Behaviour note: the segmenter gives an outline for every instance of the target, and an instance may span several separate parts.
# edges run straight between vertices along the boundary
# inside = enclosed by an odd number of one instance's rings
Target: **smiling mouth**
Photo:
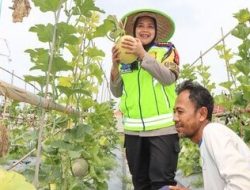
[[[180,128],[180,125],[176,123],[175,122],[175,127],[176,129]]]
[[[144,39],[146,39],[150,37],[149,35],[145,34],[141,34],[140,37]]]
[[[176,130],[179,134],[180,132],[179,128],[176,128]]]
[[[182,126],[176,125],[175,125],[175,128],[178,133],[182,132],[180,131],[181,127]]]

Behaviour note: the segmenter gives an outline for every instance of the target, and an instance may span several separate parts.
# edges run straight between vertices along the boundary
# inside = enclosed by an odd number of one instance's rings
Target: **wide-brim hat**
[[[151,9],[139,9],[141,10],[137,10],[130,12],[124,16],[123,16],[121,20],[122,24],[124,27],[125,33],[132,36],[134,35],[133,32],[134,25],[136,20],[140,17],[146,16],[151,17],[155,19],[157,24],[157,32],[156,41],[159,42],[166,42],[171,38],[174,33],[175,29],[175,25],[173,21],[167,14]]]

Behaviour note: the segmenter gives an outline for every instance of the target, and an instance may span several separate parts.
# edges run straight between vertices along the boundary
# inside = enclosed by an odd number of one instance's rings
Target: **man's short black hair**
[[[209,91],[204,87],[197,82],[195,82],[191,80],[187,80],[178,85],[178,86],[176,90],[178,95],[183,91],[187,90],[190,93],[189,98],[195,105],[196,107],[196,109],[198,109],[202,107],[206,107],[208,111],[207,119],[210,121],[212,120],[212,116],[214,105],[214,100]]]

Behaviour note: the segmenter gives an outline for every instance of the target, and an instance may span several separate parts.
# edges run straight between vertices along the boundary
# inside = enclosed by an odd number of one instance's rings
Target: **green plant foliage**
[[[54,74],[57,72],[61,71],[65,71],[73,69],[68,65],[67,66],[67,62],[62,59],[64,58],[59,57],[55,57],[54,62],[54,64],[52,66],[51,73]],[[39,70],[44,72],[48,70],[48,65],[46,62],[45,64],[41,63],[42,64],[38,64],[30,69],[31,71],[34,70]]]
[[[68,0],[32,0],[35,5],[35,6],[39,7],[39,9],[43,12],[49,12],[49,11],[53,12],[57,11],[62,4],[63,3],[67,1]]]
[[[101,50],[96,47],[90,47],[92,48],[88,48],[86,54],[88,56],[92,58],[97,57],[104,57],[105,56],[105,52],[104,54],[103,50]]]
[[[102,13],[104,13],[104,11],[99,8],[95,6],[94,0],[84,0],[86,1],[79,0],[75,0],[75,4],[77,5],[73,8],[73,15],[83,15],[87,17],[91,17],[92,13],[92,11],[96,11]]]
[[[102,60],[105,56],[104,52],[96,47],[95,42],[96,37],[107,37],[114,41],[120,36],[124,34],[124,30],[119,24],[115,16],[110,15],[99,25],[101,9],[95,6],[94,0],[32,0],[37,7],[45,14],[53,11],[54,23],[38,24],[30,28],[30,32],[35,33],[39,41],[43,43],[43,47],[26,50],[33,65],[29,70],[39,72],[25,76],[25,81],[35,82],[41,86],[41,96],[45,87],[49,90],[48,94],[50,98],[57,102],[74,107],[81,113],[76,116],[70,116],[52,111],[46,113],[46,119],[44,130],[42,148],[42,161],[39,173],[40,184],[39,189],[48,189],[51,183],[59,189],[87,189],[104,190],[108,189],[107,182],[109,170],[116,166],[112,152],[119,141],[115,126],[115,121],[112,108],[114,102],[97,102],[96,96],[104,79],[104,73],[101,66]],[[232,53],[232,50],[220,45],[216,47],[220,58],[226,61],[228,74],[228,81],[223,81],[220,85],[226,90],[215,97],[216,104],[225,107],[225,116],[219,118],[239,134],[246,142],[250,142],[248,126],[250,122],[248,113],[242,111],[250,106],[250,68],[249,11],[245,8],[234,15],[239,22],[238,26],[233,30],[232,35],[241,40],[237,53]],[[37,133],[38,119],[41,114],[41,110],[37,108],[25,108],[14,101],[6,107],[11,118],[6,122],[11,130],[11,145],[9,158],[17,158],[33,149],[37,142]],[[183,139],[178,167],[187,175],[200,172],[199,153],[197,146]],[[196,65],[184,64],[178,82],[187,79],[198,80],[212,92],[216,86],[210,79],[209,67],[201,64]],[[71,161],[80,158],[85,158],[89,166],[87,175],[80,179],[71,174]],[[34,175],[34,168],[28,168],[23,174],[32,182]],[[31,113],[34,118],[24,120],[16,119],[24,112],[24,117]],[[52,63],[50,71],[49,62]]]
[[[73,26],[69,24],[64,22],[61,22],[57,24],[57,39],[60,43],[59,42],[59,47],[63,47],[66,44],[75,45],[79,44],[79,38],[75,36],[76,32],[76,28]]]
[[[22,175],[12,171],[7,171],[0,169],[0,179],[1,183],[0,190],[35,190],[35,187],[31,184],[26,181],[24,176],[22,176]]]
[[[48,89],[47,95],[56,102],[76,108],[80,114],[76,116],[70,116],[52,111],[46,112],[46,120],[44,123],[41,163],[39,173],[39,185],[38,189],[49,189],[50,186],[56,186],[57,189],[65,190],[74,189],[88,189],[103,190],[108,189],[107,181],[109,174],[109,170],[116,166],[114,160],[114,156],[112,150],[116,147],[118,140],[118,136],[115,126],[116,123],[113,114],[113,106],[112,102],[98,102],[95,97],[99,92],[99,85],[101,85],[104,79],[104,72],[101,66],[105,53],[95,45],[95,37],[106,37],[113,27],[112,23],[106,19],[103,24],[99,24],[100,17],[99,13],[103,13],[102,10],[96,7],[93,0],[75,0],[71,1],[63,0],[43,0],[41,1],[33,0],[34,4],[45,14],[54,13],[54,23],[42,24],[38,24],[30,28],[30,32],[35,33],[39,41],[43,43],[43,46],[31,49],[25,51],[30,57],[32,64],[30,71],[36,71],[36,73],[25,76],[25,80],[31,82],[35,82],[40,85],[42,91],[38,93],[44,96],[44,90]],[[12,142],[14,143],[10,150],[9,158],[19,158],[24,155],[36,146],[37,136],[37,128],[40,114],[38,110],[34,111],[36,115],[36,120],[30,129],[26,123],[22,123],[23,128],[19,126],[11,131]],[[79,158],[84,158],[88,164],[88,174],[81,178],[75,177],[72,173],[71,165],[72,161]],[[18,116],[24,110],[13,103],[9,110],[12,115]],[[34,168],[27,168],[23,173],[32,182],[34,175]],[[32,147],[27,145],[32,143]]]
[[[192,143],[190,140],[186,139],[181,139],[181,151],[179,155],[178,166],[182,171],[184,175],[184,176],[188,176],[192,174],[201,172],[200,157],[199,149],[196,144]]]
[[[248,62],[246,61],[248,60],[238,60],[235,64],[235,65],[239,72],[241,72],[246,76],[248,76],[250,72],[250,63]]]
[[[238,38],[245,41],[244,43],[243,41],[243,44],[246,43],[247,37],[250,33],[250,29],[247,25],[247,21],[248,23],[250,19],[250,14],[248,9],[243,9],[241,10],[233,16],[238,20],[239,23],[237,27],[232,31],[232,35],[233,35]]]
[[[246,142],[250,142],[250,128],[245,127],[244,130],[244,139]]]
[[[241,10],[237,13],[234,14],[234,17],[238,20],[239,24],[244,23],[245,23],[250,20],[250,13],[248,9],[243,9]]]
[[[37,24],[39,25],[36,25],[32,27],[31,27],[29,31],[32,32],[33,32],[37,33],[38,39],[42,42],[52,42],[53,32],[53,25],[51,24],[47,24],[47,26],[46,26],[42,24]]]
[[[69,87],[60,85],[57,86],[57,88],[59,91],[61,93],[65,95],[69,98],[71,96],[75,94],[79,94],[84,95],[91,96],[91,94],[89,90],[88,91],[89,87],[88,89],[89,83],[87,82],[82,82],[82,84],[70,85]]]
[[[202,64],[197,66],[196,67],[196,71],[201,78],[200,81],[201,79],[201,84],[207,88],[208,90],[212,92],[212,91],[215,87],[215,83],[210,81],[211,74],[209,72],[209,68],[211,67],[207,66],[206,66]]]
[[[107,19],[104,20],[103,24],[97,27],[95,32],[93,34],[92,38],[98,37],[102,37],[106,36],[109,31],[110,33],[110,30],[114,28],[114,26],[113,21],[107,18]]]
[[[189,79],[192,80],[196,80],[197,78],[196,74],[194,72],[195,68],[196,67],[189,64],[184,64],[180,73],[179,79],[180,81]]]
[[[34,50],[32,49],[28,49],[24,52],[29,53],[31,61],[32,62],[36,64],[48,64],[49,58],[48,54],[49,50],[48,49],[40,48],[35,48]]]
[[[250,13],[247,8],[236,13],[235,16],[239,23],[232,32],[232,35],[239,39],[242,43],[238,47],[238,53],[233,53],[231,49],[227,48],[222,44],[215,46],[220,58],[224,60],[226,67],[228,76],[228,80],[220,83],[219,85],[224,88],[223,93],[215,95],[215,105],[219,105],[225,109],[224,113],[220,116],[219,120],[224,123],[233,130],[248,143],[250,142],[249,133],[250,120],[249,111],[245,111],[250,108],[250,42],[249,38],[250,32],[249,22],[250,18]],[[200,171],[199,161],[199,156],[197,146],[187,141],[182,141],[182,147],[178,167],[183,171],[184,175],[189,175],[198,171]],[[209,67],[205,66],[201,64],[196,66],[194,65],[184,64],[180,74],[180,78],[179,82],[185,79],[199,80],[201,84],[202,84],[211,91],[217,87],[215,83],[210,80]]]
[[[220,58],[226,60],[224,61],[229,61],[233,58],[233,54],[231,53],[231,49],[225,49],[225,47],[221,44],[218,45],[214,48],[218,51],[219,55]]]
[[[46,78],[43,76],[37,76],[25,75],[24,77],[25,81],[30,82],[36,82],[42,87],[44,87],[46,84]]]

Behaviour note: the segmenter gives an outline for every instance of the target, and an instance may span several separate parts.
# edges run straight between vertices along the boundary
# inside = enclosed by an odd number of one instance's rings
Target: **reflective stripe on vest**
[[[145,130],[147,131],[148,130],[159,129],[157,128],[168,127],[174,125],[173,118],[173,114],[171,113],[168,114],[166,114],[158,116],[148,118],[144,118],[143,121],[143,123],[141,119],[136,119],[126,118],[128,117],[123,118],[123,122],[125,130],[138,131],[142,131],[144,126],[145,126]],[[143,124],[144,122],[144,125]]]

